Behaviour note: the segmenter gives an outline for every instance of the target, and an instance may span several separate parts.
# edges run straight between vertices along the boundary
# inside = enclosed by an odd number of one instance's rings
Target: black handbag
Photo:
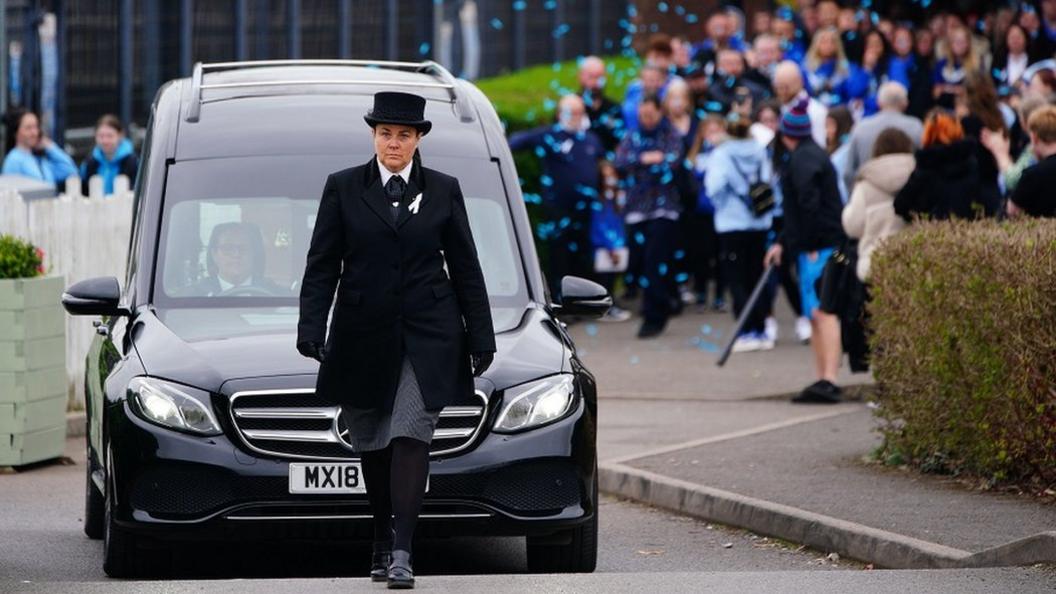
[[[817,286],[819,302],[819,310],[845,318],[850,316],[849,306],[855,301],[853,298],[861,283],[856,274],[857,258],[857,242],[848,240],[840,247],[834,250],[824,267]]]
[[[774,208],[775,204],[773,188],[770,183],[762,181],[761,176],[762,163],[756,171],[756,181],[752,182],[746,174],[733,161],[734,167],[749,185],[748,196],[747,202],[755,217],[760,217],[768,213]]]

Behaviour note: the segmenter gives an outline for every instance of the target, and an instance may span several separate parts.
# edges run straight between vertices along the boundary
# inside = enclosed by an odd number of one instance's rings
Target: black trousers
[[[678,294],[675,280],[676,268],[673,258],[677,242],[678,222],[670,219],[658,218],[643,222],[644,243],[641,264],[641,277],[644,281],[642,308],[642,315],[646,323],[657,324],[665,324],[672,311],[672,294]]]
[[[642,275],[645,250],[645,231],[648,221],[643,221],[638,223],[625,225],[625,230],[629,252],[628,259],[628,266],[624,278],[626,287],[635,292],[640,285],[640,279]]]
[[[572,214],[555,209],[550,211],[550,218],[557,226],[556,234],[548,240],[547,279],[552,299],[560,304],[561,288],[561,279],[567,275],[590,278],[593,270],[593,255],[589,235],[589,214],[579,213]],[[560,226],[562,220],[567,220],[567,225],[562,228]]]
[[[734,232],[719,233],[719,240],[722,247],[723,259],[723,272],[733,300],[733,312],[735,319],[740,316],[754,287],[761,277],[764,269],[763,260],[766,253],[767,231],[738,231]],[[757,300],[741,332],[764,332],[767,306],[765,297]]]
[[[686,248],[686,272],[692,275],[694,291],[699,295],[706,298],[709,281],[714,283],[714,300],[722,299],[725,292],[725,285],[720,265],[720,248],[717,234],[714,225],[714,215],[710,213],[687,212],[683,214],[681,225]]]

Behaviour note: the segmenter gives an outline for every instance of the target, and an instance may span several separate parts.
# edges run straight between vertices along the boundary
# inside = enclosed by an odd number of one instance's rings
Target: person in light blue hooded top
[[[772,222],[772,211],[757,217],[751,208],[750,185],[758,181],[769,183],[771,176],[771,166],[765,147],[749,135],[750,119],[731,111],[726,124],[728,137],[715,148],[710,155],[704,181],[707,194],[715,207],[714,222],[719,239],[722,273],[733,300],[733,313],[735,320],[740,316],[754,287],[763,274],[763,262],[767,247],[767,238]],[[734,345],[735,352],[770,349],[775,343],[765,335],[766,305],[761,298],[756,303]]]
[[[22,108],[16,108],[6,116],[7,138],[7,150],[0,173],[25,176],[55,185],[57,191],[61,191],[66,179],[70,176],[76,174],[76,166],[72,158],[42,133],[39,118],[35,112]]]
[[[138,159],[134,151],[133,144],[125,135],[124,127],[120,119],[111,114],[105,114],[98,120],[95,130],[96,145],[80,167],[82,194],[89,195],[90,177],[98,174],[103,178],[103,195],[112,195],[114,191],[114,181],[119,174],[127,176],[131,188],[134,184],[138,168]]]

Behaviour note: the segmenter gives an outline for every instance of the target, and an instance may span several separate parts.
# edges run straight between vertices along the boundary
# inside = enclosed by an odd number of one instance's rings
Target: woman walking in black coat
[[[473,398],[474,377],[490,366],[495,345],[489,302],[459,183],[454,177],[422,166],[416,148],[432,126],[424,117],[425,98],[405,92],[378,92],[366,120],[371,127],[376,155],[369,162],[331,174],[324,185],[301,288],[297,346],[299,353],[321,361],[315,394],[326,402],[340,405],[351,450],[361,454],[362,469],[374,521],[374,543],[371,576],[376,581],[387,580],[390,588],[412,588],[411,543],[429,472],[429,446],[441,409]],[[336,288],[337,299],[329,335],[325,325]]]

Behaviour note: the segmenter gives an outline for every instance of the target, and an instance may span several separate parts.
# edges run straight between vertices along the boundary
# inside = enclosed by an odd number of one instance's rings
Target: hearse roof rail
[[[187,122],[198,122],[200,115],[203,91],[209,89],[229,89],[277,86],[331,85],[339,86],[356,85],[438,88],[447,90],[462,122],[474,122],[473,110],[466,95],[458,93],[456,80],[452,73],[437,62],[430,60],[419,62],[346,59],[306,59],[302,60],[269,60],[204,63],[198,62],[194,66],[191,78],[191,95],[186,118]],[[342,66],[376,68],[405,71],[431,75],[436,82],[418,81],[387,81],[339,78],[308,80],[267,80],[208,84],[204,82],[204,74],[208,71],[237,70],[274,66]]]

